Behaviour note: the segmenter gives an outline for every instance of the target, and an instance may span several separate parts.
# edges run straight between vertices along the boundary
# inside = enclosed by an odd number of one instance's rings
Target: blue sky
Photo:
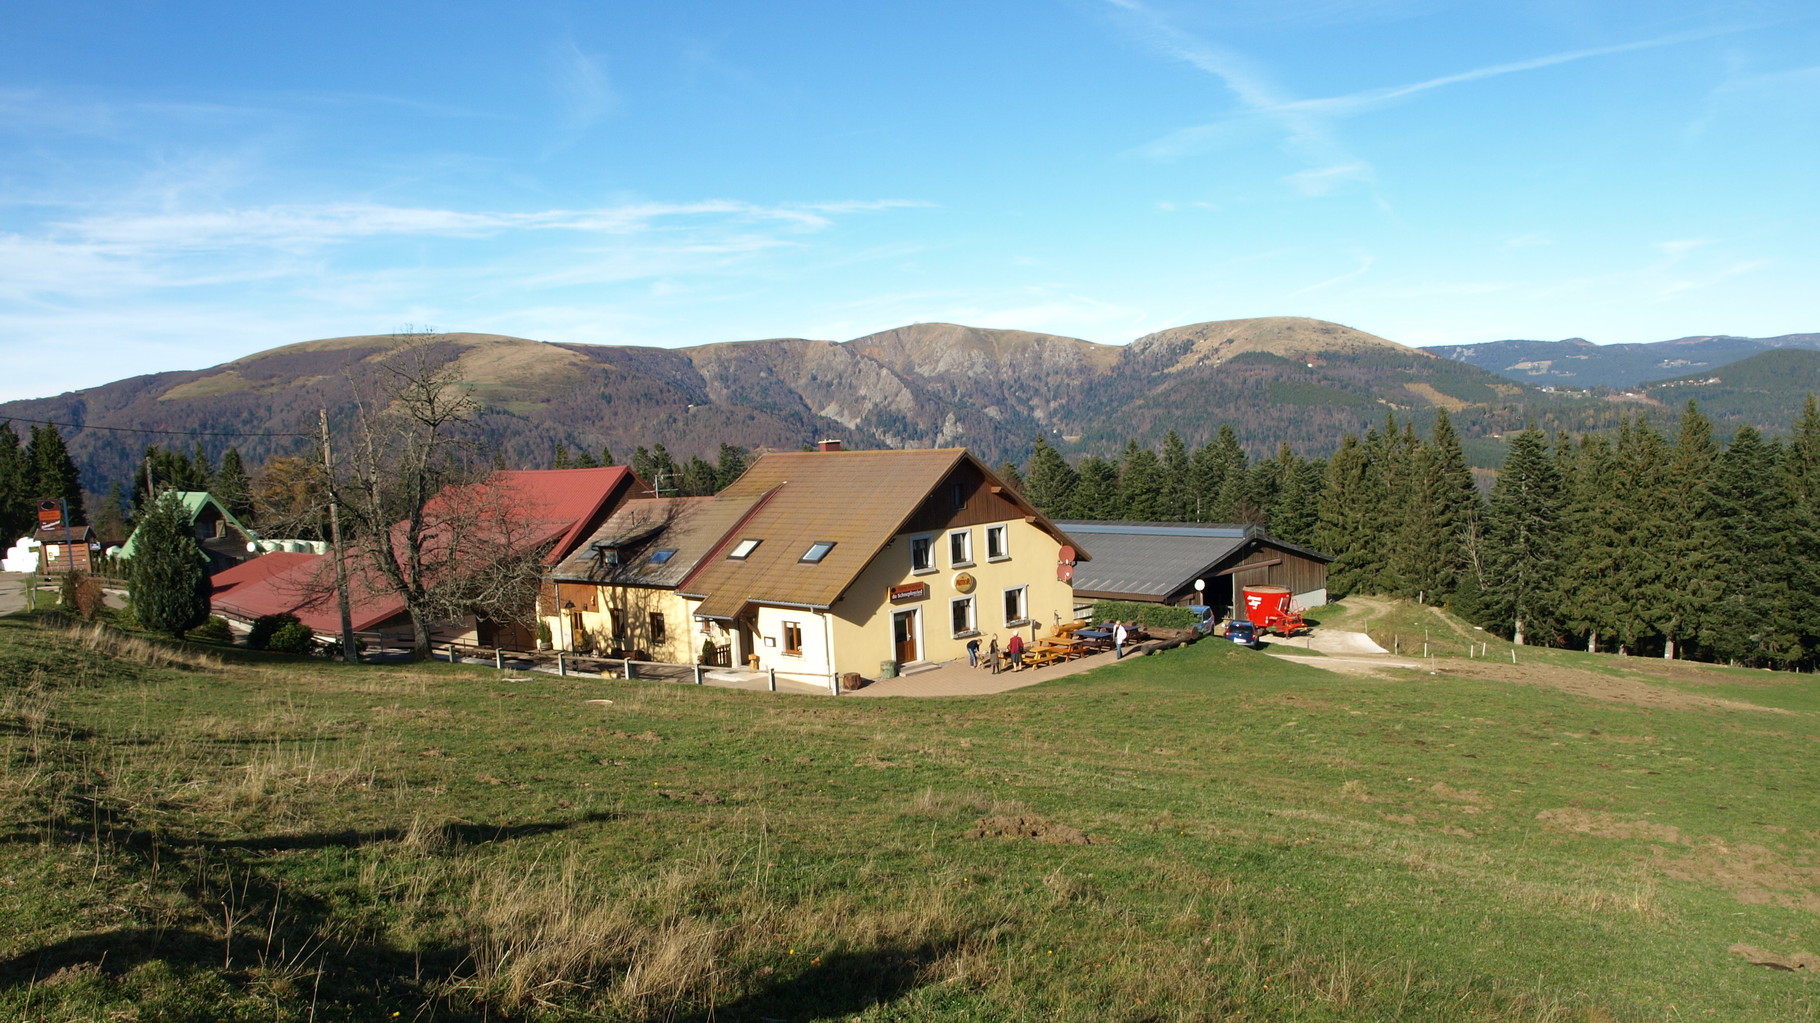
[[[67,2],[0,8],[0,398],[44,395],[156,370],[199,368],[295,340],[428,326],[566,341],[667,346],[786,335],[841,340],[919,320],[1031,329],[1118,343],[1179,323],[1260,315],[1320,316],[1415,345],[1579,336],[1601,343],[1819,331],[1816,171],[1820,149],[1820,11],[1810,1],[1445,3],[1438,0],[1006,0],[996,3],[321,3]]]

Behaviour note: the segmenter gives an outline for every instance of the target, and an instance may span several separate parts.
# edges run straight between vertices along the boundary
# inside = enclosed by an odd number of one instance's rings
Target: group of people
[[[995,673],[1002,668],[1009,670],[1021,670],[1024,666],[1025,642],[1021,634],[1013,632],[1003,649],[1002,658],[998,637],[992,636],[987,650],[985,664]],[[1136,623],[1116,621],[1112,623],[1111,636],[1116,659],[1122,659],[1125,645],[1129,640]],[[981,640],[975,637],[967,645],[969,667],[981,667]]]

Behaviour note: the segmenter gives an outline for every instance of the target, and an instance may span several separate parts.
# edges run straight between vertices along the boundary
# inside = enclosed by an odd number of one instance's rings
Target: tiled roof
[[[597,530],[581,542],[550,574],[556,580],[674,588],[702,559],[746,509],[733,500],[721,501],[713,497],[683,497],[679,498],[651,498],[627,501]],[[606,564],[605,550],[617,549],[621,560],[617,566]],[[661,551],[673,552],[658,563],[651,559]]]
[[[431,501],[431,521],[467,499],[483,498],[494,511],[503,508],[511,513],[512,543],[526,549],[554,543],[546,565],[573,551],[624,483],[640,486],[625,466],[589,469],[506,471],[494,473],[484,484],[444,492]],[[329,556],[272,552],[215,575],[211,601],[221,611],[243,617],[290,612],[317,633],[336,633],[340,627]],[[405,612],[404,601],[379,582],[372,570],[350,554],[350,594],[355,630],[366,630]]]
[[[746,512],[678,589],[686,594],[705,598],[697,613],[705,617],[730,618],[749,602],[813,608],[829,608],[942,482],[963,460],[971,460],[989,483],[997,483],[993,473],[962,448],[928,450],[783,452],[766,454],[717,497]],[[1027,513],[1066,544],[1069,540],[1026,504]],[[832,544],[820,561],[804,561],[813,544]],[[742,558],[731,557],[745,540],[759,541]],[[1023,504],[1007,489],[1006,496]]]

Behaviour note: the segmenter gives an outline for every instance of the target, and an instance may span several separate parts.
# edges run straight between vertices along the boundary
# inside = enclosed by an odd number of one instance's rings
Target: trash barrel
[[[881,679],[894,678],[898,676],[898,663],[894,660],[887,660],[880,663],[879,676]]]

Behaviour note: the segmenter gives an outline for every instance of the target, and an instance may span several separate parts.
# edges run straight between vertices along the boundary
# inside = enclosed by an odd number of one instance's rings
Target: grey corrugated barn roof
[[[1224,561],[1255,539],[1326,562],[1332,557],[1270,537],[1256,526],[1059,520],[1055,524],[1093,549],[1094,561],[1077,565],[1073,584],[1077,594],[1149,595],[1162,600],[1218,570]]]

